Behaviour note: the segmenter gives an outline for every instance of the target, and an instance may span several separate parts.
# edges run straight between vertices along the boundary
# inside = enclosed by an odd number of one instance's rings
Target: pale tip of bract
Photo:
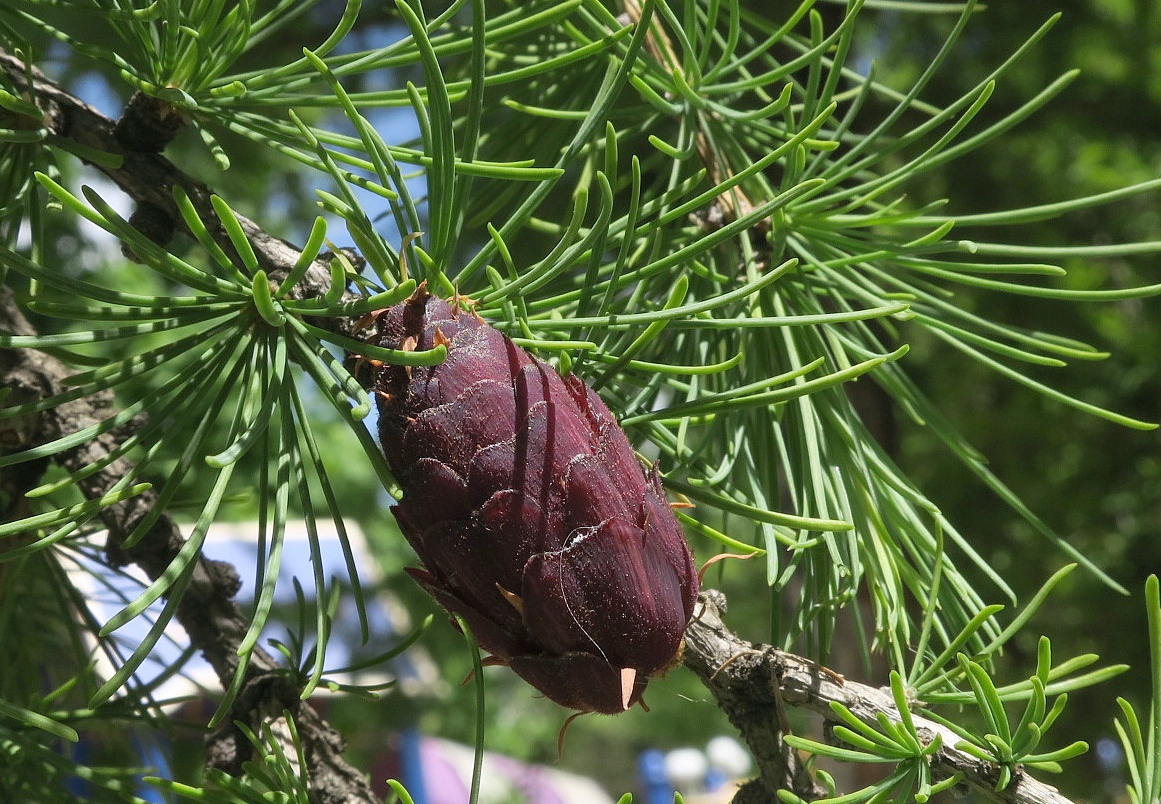
[[[631,667],[620,669],[622,700],[622,706],[623,710],[628,710],[632,698],[637,670]]]
[[[522,597],[506,589],[497,582],[495,586],[508,603],[519,613],[523,616],[524,612],[524,602]]]

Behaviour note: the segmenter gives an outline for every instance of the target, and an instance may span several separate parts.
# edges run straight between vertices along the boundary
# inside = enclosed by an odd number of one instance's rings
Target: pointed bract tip
[[[523,616],[524,612],[524,602],[521,596],[506,589],[497,582],[496,587],[508,603],[518,612]]]
[[[635,668],[628,667],[620,670],[621,689],[622,699],[622,708],[627,711],[631,704],[637,672]]]

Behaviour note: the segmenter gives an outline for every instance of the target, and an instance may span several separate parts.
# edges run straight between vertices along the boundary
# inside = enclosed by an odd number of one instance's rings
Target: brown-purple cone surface
[[[575,376],[564,378],[471,313],[460,311],[420,289],[414,297],[378,315],[376,343],[390,348],[427,349],[444,342],[449,350],[446,361],[435,367],[382,366],[376,373],[381,443],[405,494],[393,511],[403,532],[425,565],[409,572],[449,611],[462,616],[481,645],[556,703],[581,711],[620,712],[639,700],[650,677],[674,663],[699,590],[696,572],[680,526],[667,503],[656,471],[645,472],[619,426],[598,396]]]

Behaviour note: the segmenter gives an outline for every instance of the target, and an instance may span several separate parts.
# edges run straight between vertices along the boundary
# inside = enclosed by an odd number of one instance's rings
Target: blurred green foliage
[[[965,46],[953,52],[949,66],[931,86],[933,103],[959,95],[986,66],[1002,60],[1034,27],[1056,11],[1065,12],[1044,44],[1026,55],[1019,70],[999,86],[983,117],[996,118],[1068,68],[1081,67],[1081,76],[1046,108],[1003,138],[911,186],[924,198],[951,197],[960,211],[973,212],[1058,201],[1161,176],[1161,6],[1149,0],[1072,0],[1066,4],[1034,0],[1021,3],[992,3],[974,19]],[[992,469],[1053,527],[1136,595],[1147,575],[1161,567],[1161,436],[1114,427],[1007,384],[963,359],[937,359],[947,352],[932,344],[913,353],[919,381],[974,445],[989,457]],[[1114,359],[1039,373],[1069,393],[1098,404],[1115,402],[1124,414],[1154,421],[1161,419],[1161,328],[1156,303],[1135,301],[1071,304],[966,291],[959,298],[1004,320],[1035,328],[1052,327],[1113,352]],[[1076,693],[1057,727],[1075,739],[1115,738],[1111,715],[1116,695],[1147,701],[1149,658],[1144,607],[1078,571],[1009,651],[1013,663],[1026,664],[1040,632],[1051,636],[1058,651],[1097,651],[1107,663],[1128,663],[1135,669],[1115,682]],[[1044,548],[1042,538],[904,421],[898,450],[903,467],[984,552],[1024,598],[1061,564],[1061,556]],[[1030,243],[1103,243],[1155,238],[1161,233],[1161,206],[1154,196],[1142,197],[1026,227]],[[894,16],[877,34],[878,64],[889,72],[911,70],[912,56],[945,24],[936,18]],[[1154,277],[1156,260],[1066,259],[1066,287],[1125,286]],[[1104,776],[1094,751],[1066,767],[1067,788],[1102,797]]]

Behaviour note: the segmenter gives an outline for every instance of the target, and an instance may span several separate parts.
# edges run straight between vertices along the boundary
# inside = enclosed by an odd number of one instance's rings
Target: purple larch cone
[[[649,678],[675,663],[699,588],[696,572],[680,526],[667,503],[656,470],[645,472],[619,426],[598,396],[575,376],[564,378],[474,315],[429,295],[422,287],[411,299],[378,314],[376,343],[385,347],[422,350],[446,343],[448,359],[434,367],[381,366],[376,375],[381,444],[405,494],[393,511],[404,534],[425,565],[408,571],[450,612],[463,616],[482,646],[552,700],[579,711],[622,712],[640,699]]]

